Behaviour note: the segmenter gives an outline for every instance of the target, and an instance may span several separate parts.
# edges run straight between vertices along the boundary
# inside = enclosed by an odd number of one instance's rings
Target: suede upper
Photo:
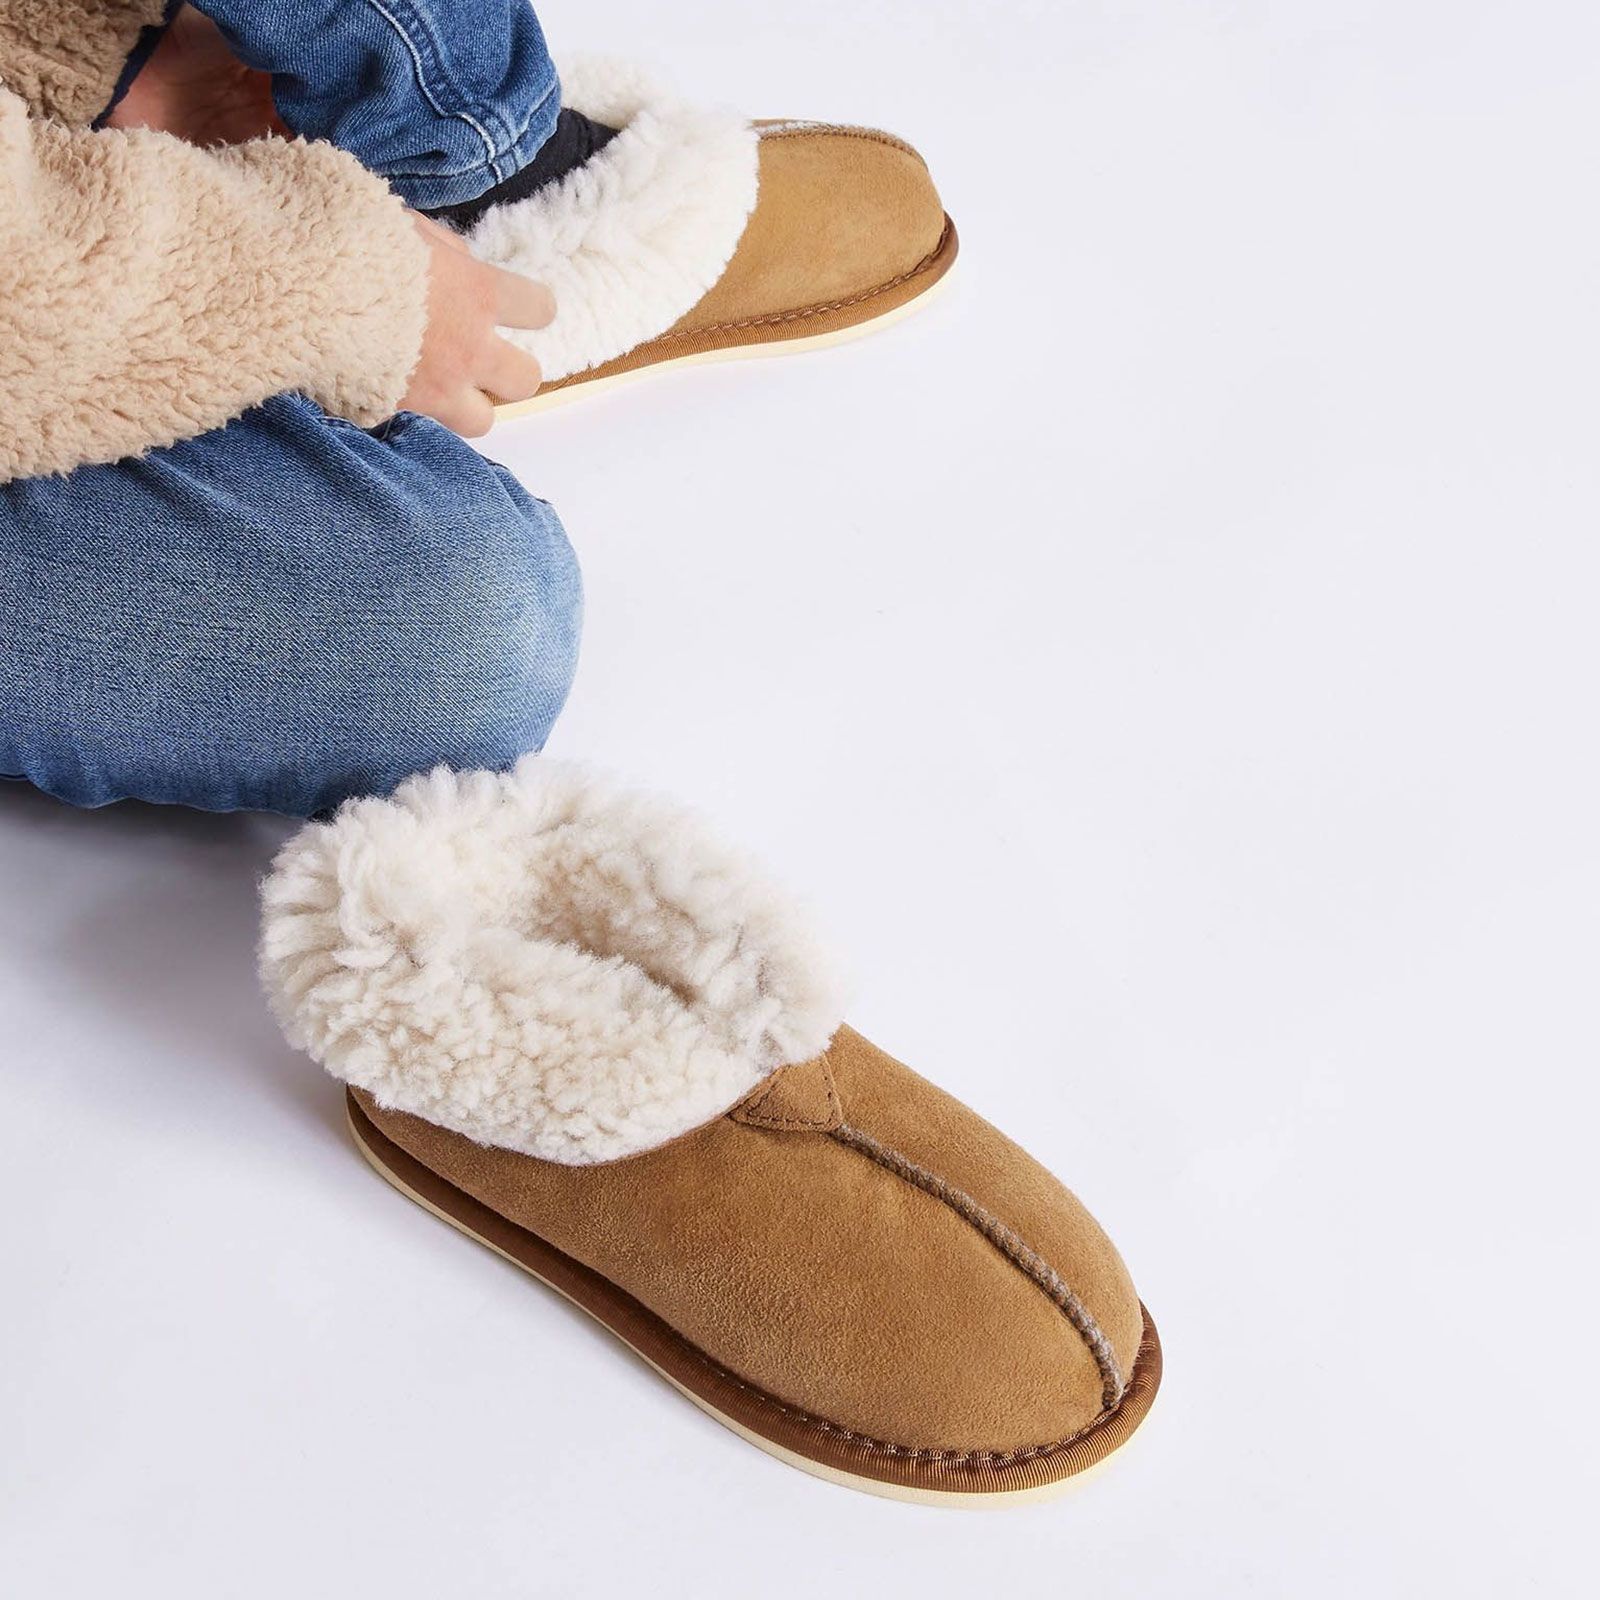
[[[760,124],[760,199],[729,270],[671,332],[692,333],[829,306],[880,290],[912,273],[937,251],[947,223],[943,206],[925,163],[911,146],[880,131],[796,122]]]
[[[1055,1178],[976,1115],[845,1027],[822,1059],[782,1071],[731,1113],[656,1150],[604,1165],[576,1169],[481,1145],[355,1095],[371,1122],[422,1166],[626,1290],[717,1364],[784,1404],[893,1449],[1007,1453],[1054,1445],[1088,1430],[1108,1410],[1104,1375],[1084,1336],[1055,1300],[964,1212],[895,1173],[840,1136],[852,1130],[893,1148],[955,1187],[1044,1258],[1088,1310],[1128,1374],[1138,1355],[1143,1315],[1121,1259],[1092,1218]]]
[[[759,122],[759,196],[731,260],[710,290],[669,328],[623,355],[546,388],[574,386],[663,362],[748,345],[833,333],[880,317],[930,289],[956,258],[956,234],[925,163],[913,148],[891,135],[874,130],[798,122]]]

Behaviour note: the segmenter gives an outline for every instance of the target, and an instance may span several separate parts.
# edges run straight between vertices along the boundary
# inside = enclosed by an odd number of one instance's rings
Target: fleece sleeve
[[[88,126],[107,106],[126,62],[145,28],[159,23],[171,8],[168,0],[0,0],[0,76],[8,89],[26,102],[32,114],[74,126]]]
[[[330,411],[370,427],[395,411],[420,349],[426,314],[428,252],[406,211],[383,183],[334,146],[269,138],[229,149],[203,150],[156,132],[71,129],[30,117],[22,101],[0,88],[0,481],[113,460],[211,430],[276,393],[299,390]]]

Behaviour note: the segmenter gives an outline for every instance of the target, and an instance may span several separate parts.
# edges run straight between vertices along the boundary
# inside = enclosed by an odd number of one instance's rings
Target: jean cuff
[[[560,82],[553,75],[549,89],[533,110],[518,136],[509,145],[497,146],[480,164],[447,174],[407,174],[386,176],[391,188],[407,204],[417,210],[429,211],[476,200],[523,169],[554,133],[561,106]],[[488,144],[483,125],[473,123]]]

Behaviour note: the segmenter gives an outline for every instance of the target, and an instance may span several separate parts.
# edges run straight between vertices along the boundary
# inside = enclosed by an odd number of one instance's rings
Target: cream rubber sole
[[[946,290],[953,267],[922,293],[876,317],[828,332],[784,340],[769,340],[674,357],[603,378],[574,383],[538,393],[528,400],[496,406],[495,424],[550,410],[633,383],[670,369],[812,352],[845,344],[880,332],[916,313]]]
[[[761,1451],[806,1474],[877,1497],[911,1503],[960,1508],[991,1508],[1052,1500],[1071,1491],[1101,1471],[1110,1459],[1126,1448],[1128,1440],[1088,1468],[1058,1482],[1024,1489],[984,1492],[960,1492],[931,1490],[889,1483],[818,1462],[766,1438],[721,1411],[677,1379],[588,1308],[506,1250],[487,1239],[419,1193],[389,1167],[365,1139],[354,1118],[346,1112],[350,1135],[362,1156],[383,1179],[417,1205],[512,1264],[577,1307],[642,1360],[700,1410]]]

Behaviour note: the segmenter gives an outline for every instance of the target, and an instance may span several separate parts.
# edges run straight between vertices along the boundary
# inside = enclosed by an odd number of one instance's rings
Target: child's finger
[[[538,390],[542,381],[542,372],[538,361],[531,355],[503,339],[497,337],[486,354],[480,379],[480,387],[502,403],[530,399]]]
[[[497,276],[497,325],[525,329],[538,329],[548,326],[554,318],[556,308],[554,298],[549,289],[541,283],[498,268],[488,268]]]
[[[494,406],[491,398],[479,389],[459,391],[431,411],[435,418],[460,436],[468,438],[482,437],[490,431],[494,420]]]

